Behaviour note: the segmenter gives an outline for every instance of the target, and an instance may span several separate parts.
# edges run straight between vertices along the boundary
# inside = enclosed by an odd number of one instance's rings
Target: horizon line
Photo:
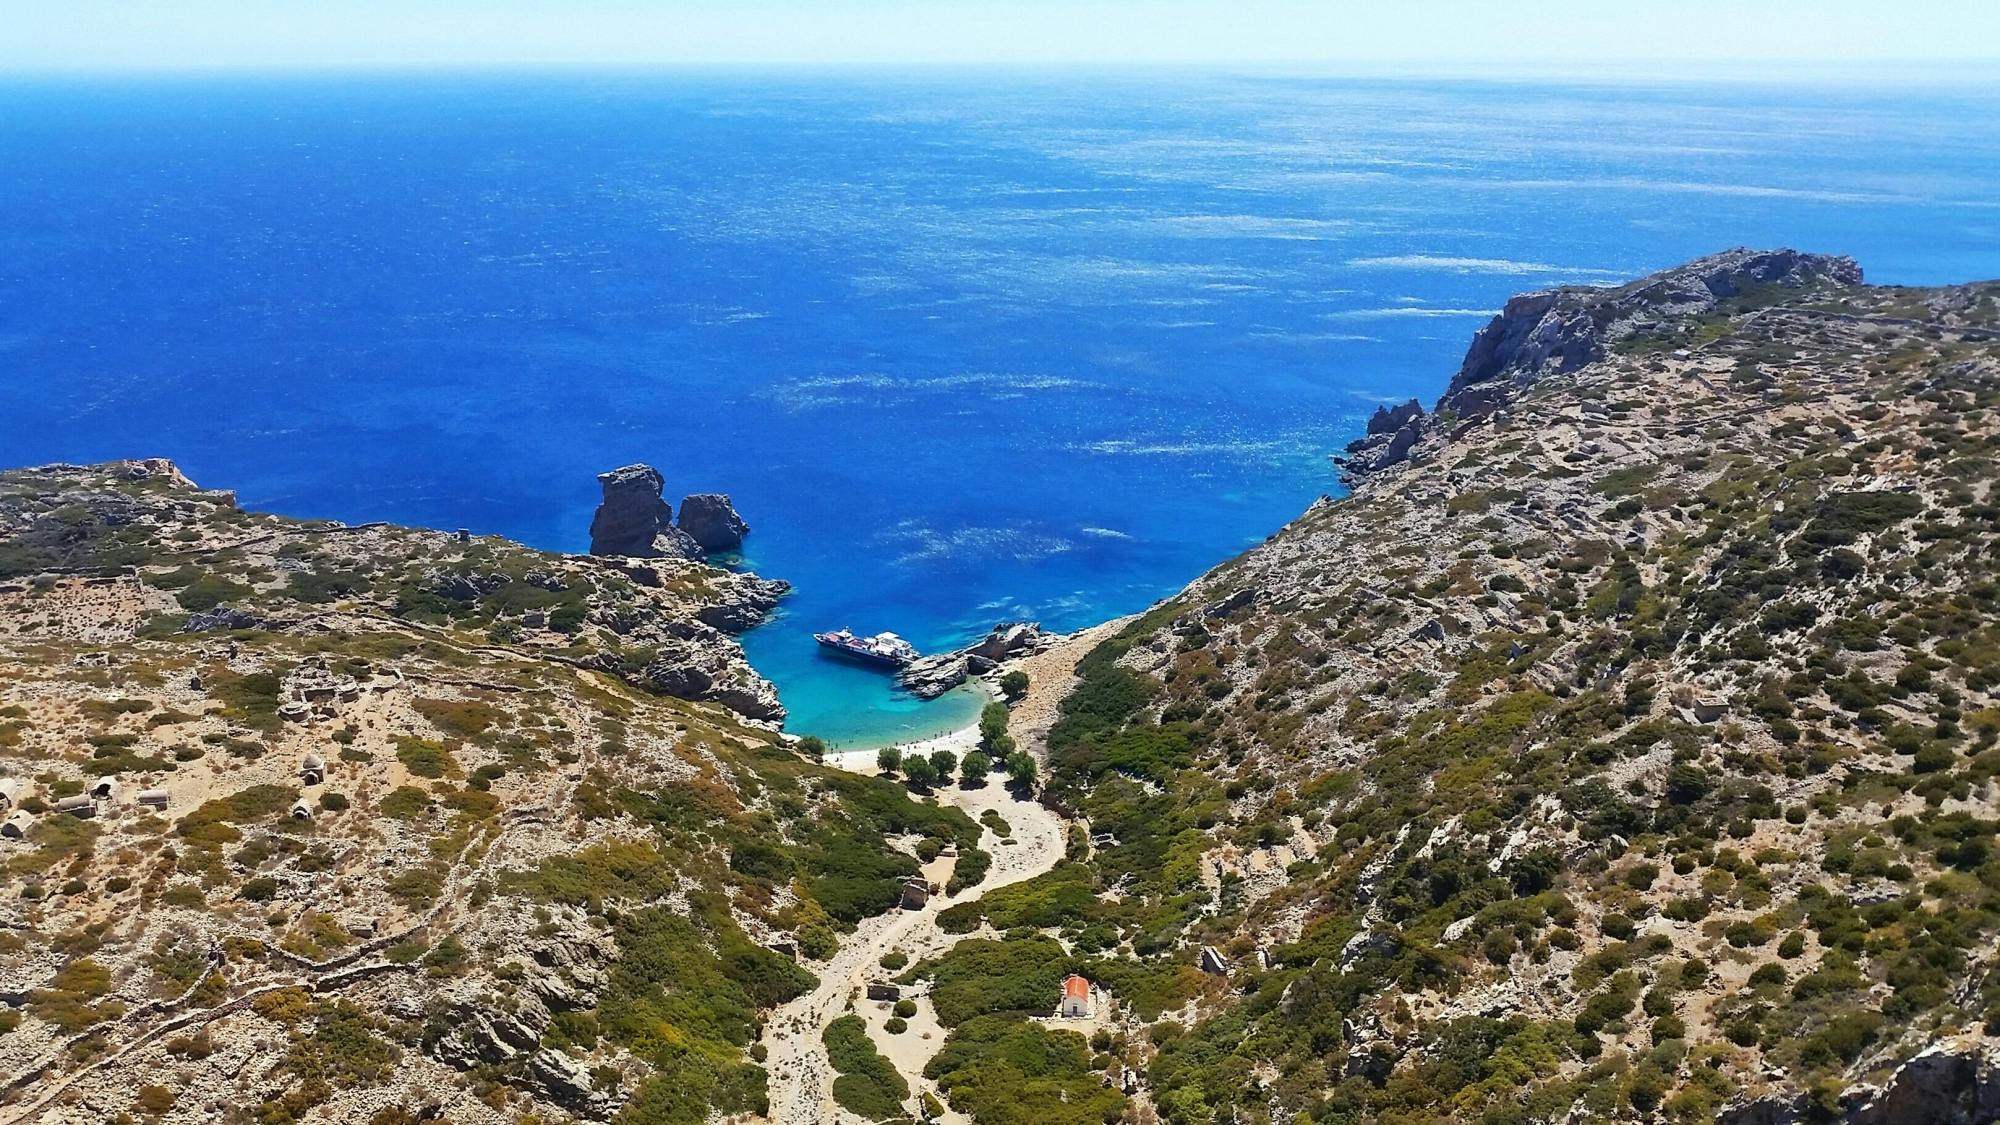
[[[1815,77],[1878,80],[1888,77],[1915,84],[1946,85],[2000,74],[2000,56],[1975,58],[1891,58],[1836,56],[1769,59],[1702,56],[1620,57],[1589,66],[1496,66],[1483,60],[1417,56],[1401,59],[1274,58],[1038,59],[665,59],[601,60],[545,59],[363,59],[284,62],[102,63],[0,64],[0,80],[46,78],[473,74],[649,74],[743,72],[929,74],[1033,72],[1117,73],[1172,72],[1286,72],[1299,77],[1356,77],[1449,80],[1617,82],[1638,80],[1671,84],[1710,82],[1755,85],[1783,84],[1809,73]]]

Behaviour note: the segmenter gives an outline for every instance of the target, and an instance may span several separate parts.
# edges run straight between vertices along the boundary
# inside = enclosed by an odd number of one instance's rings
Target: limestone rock
[[[213,609],[190,615],[182,628],[182,633],[191,634],[214,631],[256,629],[266,627],[265,619],[241,609],[227,606],[220,606]]]
[[[601,1120],[608,1118],[616,1107],[615,1092],[598,1088],[589,1067],[583,1062],[553,1048],[544,1048],[527,1057],[522,1071],[528,1082],[551,1101],[586,1118]]]
[[[678,526],[706,552],[724,552],[737,550],[751,529],[734,508],[729,495],[713,493],[687,495],[682,502]]]
[[[935,699],[964,683],[971,675],[966,655],[962,652],[950,652],[918,658],[897,671],[896,682],[898,687],[921,699]]]
[[[1574,287],[1517,295],[1476,335],[1437,409],[1468,417],[1487,415],[1544,373],[1570,371],[1606,356],[1612,343],[1639,323],[1652,324],[1660,317],[1699,314],[1755,285],[1801,288],[1818,283],[1852,286],[1861,282],[1861,269],[1851,258],[1808,254],[1788,249],[1758,252],[1739,248],[1697,260],[1616,289]]]
[[[1936,1125],[1989,1125],[2000,1118],[2000,1049],[1989,1044],[1973,1050],[1936,1043],[1904,1063],[1878,1093],[1858,1101],[1845,1117],[1851,1125],[1900,1125],[1911,1122],[1927,1122]]]
[[[1420,421],[1412,420],[1396,431],[1387,444],[1382,447],[1368,464],[1370,471],[1381,471],[1407,460],[1422,432]]]
[[[786,713],[773,686],[748,668],[737,656],[732,645],[715,645],[696,638],[668,642],[656,648],[656,658],[639,673],[642,685],[657,693],[691,700],[715,702],[749,719],[781,723]]]
[[[664,479],[654,467],[634,463],[599,475],[603,498],[592,520],[590,554],[614,556],[700,558],[703,553],[699,544],[685,532],[673,526],[671,506],[663,499]]]
[[[997,625],[980,641],[955,651],[919,658],[904,666],[897,674],[897,687],[922,699],[934,699],[959,686],[975,675],[984,675],[996,669],[1001,662],[1045,650],[1053,640],[1037,623],[1008,622]]]
[[[1365,433],[1370,436],[1396,433],[1414,420],[1423,416],[1423,408],[1417,399],[1413,398],[1395,407],[1379,406],[1367,423]]]
[[[701,621],[725,632],[740,633],[764,623],[783,598],[792,592],[791,584],[782,580],[761,578],[754,575],[742,574],[723,588],[722,599],[697,611],[697,616]]]

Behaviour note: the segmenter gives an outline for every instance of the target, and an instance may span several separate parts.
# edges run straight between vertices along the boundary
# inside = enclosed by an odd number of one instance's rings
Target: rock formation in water
[[[674,526],[671,505],[663,499],[664,479],[658,471],[646,464],[632,464],[599,475],[603,497],[591,523],[591,554],[605,556],[699,559],[704,555],[701,546],[687,533]]]
[[[717,553],[737,551],[751,529],[735,509],[728,495],[712,493],[686,495],[681,505],[678,527],[705,551]]]

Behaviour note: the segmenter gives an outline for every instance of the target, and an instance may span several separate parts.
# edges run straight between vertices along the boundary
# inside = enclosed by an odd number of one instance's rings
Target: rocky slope
[[[816,970],[857,922],[893,908],[920,847],[972,849],[982,828],[889,782],[821,770],[764,721],[782,714],[727,632],[761,618],[782,586],[681,560],[554,556],[497,540],[377,525],[350,527],[253,514],[154,461],[0,472],[0,1122],[543,1122],[616,1119],[629,1125],[757,1115],[767,1103],[758,1037],[771,1009],[812,989]]]
[[[1088,821],[1091,842],[1044,878],[997,893],[954,921],[1108,985],[1120,1022],[1096,1044],[1105,1073],[1145,1076],[1123,1113],[1175,1122],[1994,1121],[2000,949],[2000,520],[2000,283],[1924,290],[1868,287],[1848,259],[1735,250],[1617,289],[1569,289],[1517,298],[1474,340],[1463,369],[1433,412],[1388,411],[1344,463],[1358,482],[1124,629],[1081,663],[1081,681],[1048,734],[1049,802]]]

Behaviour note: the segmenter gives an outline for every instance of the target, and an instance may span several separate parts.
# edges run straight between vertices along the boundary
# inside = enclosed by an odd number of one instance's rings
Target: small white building
[[[1063,981],[1063,993],[1058,1013],[1061,1018],[1070,1019],[1088,1019],[1091,1014],[1091,986],[1087,979],[1079,975],[1072,974]]]
[[[167,790],[154,788],[140,791],[135,798],[138,804],[154,808],[163,809],[169,806],[170,796]]]
[[[0,778],[0,813],[13,808],[27,795],[27,790],[21,780],[17,778]]]
[[[33,821],[32,815],[25,811],[16,811],[0,823],[0,837],[11,839],[24,839]]]

